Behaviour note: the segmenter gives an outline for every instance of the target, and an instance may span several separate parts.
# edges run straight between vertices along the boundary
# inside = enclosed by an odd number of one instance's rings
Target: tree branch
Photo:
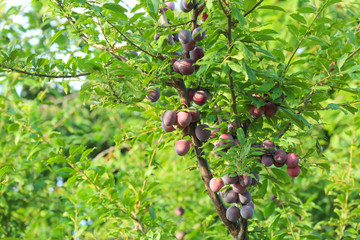
[[[260,0],[259,2],[254,5],[255,6],[243,15],[245,17],[254,11],[263,1],[264,0]]]
[[[11,70],[11,71],[21,73],[26,75],[42,77],[55,78],[73,78],[90,75],[92,73],[84,73],[73,75],[55,75],[41,74],[33,73],[18,69],[3,65],[0,64],[0,68],[3,68]]]

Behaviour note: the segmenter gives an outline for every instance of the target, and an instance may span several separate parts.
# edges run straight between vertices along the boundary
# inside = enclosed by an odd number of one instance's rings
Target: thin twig
[[[264,0],[260,0],[259,2],[254,5],[255,6],[243,15],[245,17],[254,11],[263,1]]]
[[[11,71],[21,73],[26,75],[42,77],[55,78],[73,78],[90,75],[92,73],[84,73],[73,75],[55,75],[41,74],[29,72],[22,70],[7,66],[3,65],[0,64],[0,68],[3,68],[11,70]]]

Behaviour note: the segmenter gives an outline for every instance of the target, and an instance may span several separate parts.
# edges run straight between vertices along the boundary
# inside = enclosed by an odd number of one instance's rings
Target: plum
[[[289,176],[294,178],[298,176],[300,173],[300,168],[301,167],[297,166],[293,168],[287,167],[287,172]]]
[[[286,165],[290,168],[296,168],[294,167],[298,166],[299,161],[299,157],[294,153],[289,153],[287,156],[286,161]]]
[[[195,90],[191,88],[187,88],[188,98],[189,98],[189,102],[192,102],[193,101],[193,97],[195,92]]]
[[[197,90],[194,94],[193,99],[194,103],[200,106],[204,105],[206,102],[208,98],[208,94],[205,91],[201,90]]]
[[[180,73],[179,68],[181,61],[182,60],[178,60],[174,62],[173,65],[173,70],[178,73]]]
[[[265,140],[262,144],[262,145],[265,149],[274,148],[276,147],[275,143],[273,141],[269,140]]]
[[[280,168],[284,166],[285,164],[285,162],[281,163],[274,161],[273,163],[275,167]]]
[[[217,132],[220,132],[220,129],[216,127],[218,126],[214,125],[210,128],[213,128],[213,130],[211,130],[211,136],[212,138],[215,137]]]
[[[250,207],[255,208],[254,202],[252,201],[250,201],[250,202],[245,205],[247,205],[252,206]]]
[[[233,206],[229,207],[226,211],[226,217],[229,221],[234,222],[235,222],[239,219],[241,214],[240,215],[240,210],[236,206]]]
[[[175,2],[165,2],[164,4],[168,7],[164,7],[163,10],[166,11],[168,10],[168,8],[172,10],[173,12],[175,8]]]
[[[198,125],[195,130],[195,134],[198,139],[202,141],[205,141],[210,138],[211,134],[211,132],[208,128],[210,127],[206,124],[200,124],[202,125]]]
[[[157,32],[154,36],[154,40],[156,41],[160,38],[160,34],[158,33]]]
[[[204,30],[201,34],[200,32],[202,31],[202,28],[195,28],[192,33],[192,39],[197,42],[203,40],[205,36],[205,32]]]
[[[179,156],[183,156],[187,154],[190,149],[190,145],[189,141],[185,140],[178,140],[175,144],[175,150],[176,154],[181,155]]]
[[[232,132],[233,130],[236,126],[235,122],[228,122],[228,132]]]
[[[250,192],[247,190],[246,190],[242,193],[237,194],[239,195],[239,199],[242,204],[246,204],[250,202],[252,199]]]
[[[225,202],[230,204],[231,203],[237,203],[239,200],[238,192],[237,194],[234,190],[230,189],[231,190],[226,191],[224,195],[224,200]]]
[[[175,130],[176,129],[172,126],[166,126],[163,124],[162,123],[163,130],[166,132],[171,132]]]
[[[186,43],[182,43],[182,46],[184,50],[188,52],[192,51],[195,47],[196,45],[195,41],[192,39],[191,38],[190,42]]]
[[[268,167],[272,165],[274,161],[273,162],[273,158],[272,156],[264,155],[261,157],[261,162],[264,166]]]
[[[178,42],[179,42],[179,34],[177,33],[173,33],[172,35],[173,41]]]
[[[233,184],[238,182],[239,180],[239,176],[235,173],[237,175],[231,176],[229,175],[231,174],[227,174],[222,177],[223,180],[225,184]]]
[[[177,114],[172,111],[168,110],[164,112],[162,116],[162,121],[163,125],[168,126],[176,125],[175,124],[177,119]]]
[[[261,117],[264,113],[264,108],[263,106],[258,109],[253,105],[251,105],[249,109],[249,112],[251,116],[253,119],[257,119]]]
[[[191,40],[191,34],[189,30],[181,30],[178,35],[179,40],[182,44],[186,44],[190,42]]]
[[[178,232],[178,234],[177,232],[175,236],[177,240],[183,240],[185,235],[186,234],[182,232]]]
[[[180,3],[180,4],[186,11],[190,11],[194,8],[197,3],[197,0],[182,0]]]
[[[224,187],[224,183],[222,179],[223,178],[218,177],[217,178],[213,178],[210,180],[209,185],[210,189],[214,192],[218,192]]]
[[[205,56],[203,55],[205,54],[203,49],[201,47],[197,46],[194,49],[189,52],[190,56],[191,59],[195,62]]]
[[[252,180],[252,181],[251,185],[254,185],[258,183],[259,181],[259,177],[258,173],[254,171],[250,171],[250,175],[251,173],[253,175]]]
[[[254,212],[254,208],[251,206],[249,205],[245,205],[241,207],[240,211],[241,217],[245,219],[249,219],[253,217]]]
[[[190,75],[195,71],[195,67],[193,65],[193,60],[189,58],[184,58],[186,59],[179,60],[178,66],[179,73],[183,75]]]
[[[264,110],[264,115],[267,117],[272,117],[276,114],[277,110],[277,106],[273,103],[271,102],[269,102],[265,105]]]
[[[181,216],[183,215],[185,211],[182,207],[178,206],[176,209],[176,215]]]
[[[190,113],[186,111],[180,111],[179,113],[178,111],[176,118],[177,116],[177,121],[178,125],[184,128],[188,126],[191,122],[192,121],[192,117]]]
[[[281,164],[286,162],[287,156],[286,152],[285,151],[280,149],[281,150],[277,150],[274,155],[274,160],[276,163],[280,163]]]
[[[200,117],[200,113],[198,109],[195,107],[191,107],[188,109],[194,109],[192,110],[187,111],[191,114],[192,118],[192,122],[196,122],[199,121]]]
[[[240,175],[239,178],[239,182],[241,186],[246,187],[250,186],[252,184],[252,180],[251,176],[245,173],[245,174]]]
[[[246,187],[243,187],[239,182],[235,182],[237,183],[231,184],[231,186],[233,190],[234,191],[239,194],[240,193],[244,193],[246,191]]]
[[[146,97],[150,102],[156,102],[160,97],[160,92],[159,88],[155,88],[149,87],[151,88],[147,88],[147,90],[151,90],[147,92],[148,96],[147,94]]]

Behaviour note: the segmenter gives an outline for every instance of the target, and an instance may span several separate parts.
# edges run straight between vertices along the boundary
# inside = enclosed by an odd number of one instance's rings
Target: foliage
[[[172,28],[161,24],[158,11],[162,4],[155,0],[139,0],[131,9],[122,1],[72,1],[42,0],[32,2],[29,7],[21,6],[6,7],[6,1],[0,5],[0,24],[2,34],[0,40],[0,233],[1,239],[78,239],[175,239],[176,231],[186,232],[185,239],[228,239],[230,235],[215,210],[199,174],[197,158],[194,152],[178,158],[174,151],[174,142],[182,138],[190,140],[189,136],[183,137],[180,129],[166,134],[161,127],[161,115],[166,110],[176,110],[182,107],[177,89],[173,87],[173,79],[184,80],[186,87],[208,89],[212,98],[203,106],[199,106],[202,122],[212,126],[221,117],[250,125],[236,130],[241,145],[217,157],[212,151],[215,138],[210,139],[202,148],[215,177],[236,171],[243,172],[255,170],[260,173],[260,184],[251,188],[255,209],[254,219],[249,220],[249,239],[356,239],[360,233],[359,182],[360,117],[358,113],[360,70],[359,4],[356,0],[298,1],[253,1],[206,1],[204,12],[209,14],[208,20],[197,23],[206,30],[206,38],[199,43],[205,51],[198,71],[186,78],[172,71],[171,53],[182,49],[180,44],[167,45],[167,35],[191,28],[193,14],[169,10],[164,13]],[[284,169],[266,168],[251,158],[251,144],[270,139],[287,152],[295,152],[300,156],[301,174],[295,179],[290,178]],[[266,94],[270,100],[282,106],[273,118],[251,119],[249,105],[262,106],[266,103],[252,94]],[[145,97],[149,86],[158,87],[161,92],[160,100],[152,104]],[[227,11],[225,5],[231,10],[231,40],[229,44]],[[175,209],[179,205],[185,209],[184,216],[176,216]],[[221,132],[227,132],[228,123],[221,122]],[[234,109],[232,92],[236,95],[236,104]],[[278,200],[270,201],[270,195],[275,195]],[[233,78],[234,86],[229,85],[229,78]],[[156,32],[161,36],[154,42]],[[287,96],[282,103],[282,94]]]

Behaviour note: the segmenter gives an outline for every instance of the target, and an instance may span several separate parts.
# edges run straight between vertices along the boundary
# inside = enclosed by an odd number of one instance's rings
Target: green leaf
[[[337,65],[339,69],[339,72],[341,68],[347,59],[347,58],[349,54],[347,53],[343,54],[337,61]]]
[[[278,6],[272,5],[264,5],[257,8],[260,9],[265,9],[274,10],[286,12],[284,9]]]
[[[122,6],[115,3],[107,3],[103,5],[103,8],[107,9],[111,11],[119,13],[124,13],[128,11],[123,7]]]
[[[50,43],[51,46],[57,38],[64,32],[65,32],[65,29],[63,29],[59,31],[51,38]]]
[[[5,166],[1,168],[0,171],[0,178],[8,171],[13,167],[10,166]]]
[[[302,13],[315,13],[316,11],[316,9],[309,7],[300,7],[302,8],[298,8],[297,11],[297,12]]]
[[[234,71],[236,72],[240,72],[239,73],[243,71],[243,70],[240,64],[238,63],[232,62],[228,62],[229,67]]]
[[[267,218],[274,213],[277,206],[277,202],[278,201],[274,200],[264,208],[264,216],[265,220]]]
[[[289,15],[291,16],[291,17],[297,21],[301,23],[305,24],[307,23],[304,17],[299,14],[295,13]]]

